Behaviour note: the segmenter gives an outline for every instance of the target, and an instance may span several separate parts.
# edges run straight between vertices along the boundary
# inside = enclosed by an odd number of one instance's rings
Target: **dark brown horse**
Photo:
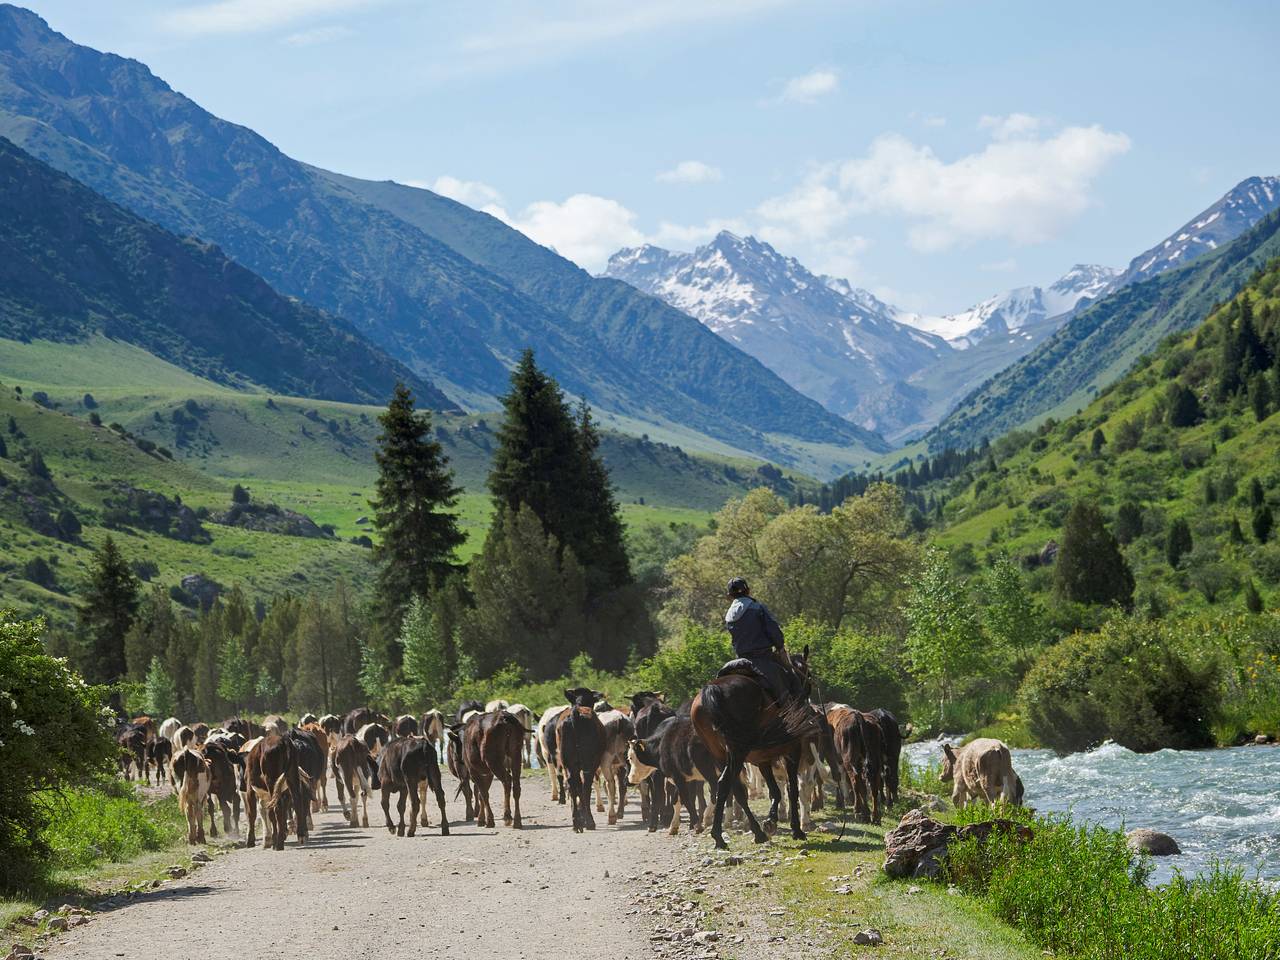
[[[768,836],[748,807],[748,797],[740,776],[744,765],[751,762],[761,770],[771,795],[770,813],[766,822],[776,825],[782,795],[771,769],[774,760],[783,759],[787,773],[791,832],[794,839],[806,839],[800,823],[798,778],[802,738],[816,731],[816,718],[806,702],[795,703],[784,711],[759,677],[747,672],[736,672],[715,678],[696,695],[690,711],[691,720],[718,763],[723,764],[716,792],[714,821],[711,833],[718,849],[727,847],[723,834],[724,807],[731,793],[744,811],[756,843],[766,842]],[[807,646],[802,654],[791,656],[792,666],[800,676],[807,694],[809,683]]]

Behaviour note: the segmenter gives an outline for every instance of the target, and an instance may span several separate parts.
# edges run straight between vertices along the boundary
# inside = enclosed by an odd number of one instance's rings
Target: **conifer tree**
[[[164,664],[162,657],[156,656],[152,660],[145,678],[145,688],[146,709],[151,716],[167,717],[172,716],[178,711],[178,701],[176,687]]]
[[[1100,454],[1107,441],[1106,437],[1102,430],[1099,428],[1094,431],[1091,440],[1091,453],[1096,456]]]
[[[580,407],[577,421],[581,497],[576,505],[582,516],[583,535],[578,542],[570,544],[586,570],[590,594],[595,595],[632,583],[630,564],[625,545],[623,524],[611,479],[599,452],[600,438],[589,407],[584,401]]]
[[[454,483],[447,457],[434,437],[429,412],[416,410],[410,389],[398,383],[386,412],[378,418],[383,431],[378,438],[379,448],[375,456],[379,471],[375,498],[369,502],[374,512],[373,524],[381,536],[373,555],[378,568],[375,590],[375,616],[385,637],[390,639],[389,662],[396,668],[401,652],[395,641],[406,606],[413,596],[425,594],[453,568],[455,550],[466,540],[453,510],[461,490]]]
[[[1249,613],[1258,614],[1262,612],[1264,608],[1264,602],[1254,582],[1251,578],[1246,584],[1244,597],[1246,609]]]
[[[1251,481],[1250,486],[1250,505],[1256,508],[1262,506],[1265,501],[1265,491],[1259,479],[1255,476]]]
[[[1185,518],[1177,518],[1169,527],[1166,544],[1166,558],[1170,566],[1176,569],[1183,557],[1190,553],[1193,547],[1193,542],[1190,528]]]
[[[1181,384],[1171,384],[1168,391],[1167,404],[1167,417],[1169,425],[1176,428],[1182,428],[1195,425],[1203,416],[1203,411],[1199,400],[1194,392],[1189,388]]]
[[[1269,539],[1273,530],[1274,520],[1270,506],[1264,503],[1255,510],[1252,520],[1252,527],[1255,538],[1259,544],[1266,543]]]
[[[1085,604],[1118,604],[1126,610],[1132,607],[1134,578],[1114,536],[1107,530],[1101,513],[1094,503],[1081,500],[1073,505],[1064,523],[1064,532],[1057,559],[1054,579],[1057,592],[1066,599]]]
[[[125,638],[133,624],[138,608],[138,582],[112,538],[108,536],[94,555],[89,583],[79,613],[79,629],[82,647],[83,673],[91,683],[113,683],[126,674]]]

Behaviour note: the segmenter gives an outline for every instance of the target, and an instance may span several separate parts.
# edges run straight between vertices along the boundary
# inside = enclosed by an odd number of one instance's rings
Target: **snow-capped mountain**
[[[1248,177],[1216,202],[1161,242],[1133,259],[1117,286],[1140,281],[1170,269],[1182,266],[1198,256],[1233,240],[1280,206],[1280,176]]]
[[[770,245],[752,237],[739,237],[726,231],[691,253],[674,252],[649,245],[619,251],[610,260],[605,275],[624,281],[684,311],[765,364],[794,387],[841,415],[850,416],[864,396],[933,364],[953,350],[941,337],[898,321],[895,309],[845,282],[816,276],[793,258],[783,256]]]
[[[1024,341],[1031,337],[1023,329],[1050,318],[1061,317],[1062,321],[1082,303],[1095,300],[1110,290],[1123,271],[1104,266],[1078,264],[1048,287],[1024,286],[1001,292],[959,313],[933,316],[895,312],[895,319],[944,338],[957,349],[966,349],[994,335],[1017,334]]]

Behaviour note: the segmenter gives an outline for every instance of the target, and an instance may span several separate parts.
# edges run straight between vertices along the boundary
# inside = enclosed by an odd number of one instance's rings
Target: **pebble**
[[[8,960],[19,960],[19,958],[26,958],[34,956],[31,948],[21,943],[14,943],[8,956]]]
[[[883,937],[880,931],[874,928],[867,928],[856,933],[853,938],[854,944],[875,946],[880,945],[884,942]]]
[[[909,895],[913,895],[921,893],[924,889],[918,885],[912,885],[908,887],[907,892]]]
[[[191,859],[193,862],[202,863],[206,863],[211,862],[212,858],[206,851],[198,851],[192,854]]]
[[[69,929],[69,923],[66,917],[54,917],[48,921],[47,929],[51,931],[61,932]]]

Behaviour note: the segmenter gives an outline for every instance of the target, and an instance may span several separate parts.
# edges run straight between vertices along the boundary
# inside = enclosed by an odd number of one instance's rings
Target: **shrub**
[[[1029,819],[1034,835],[1028,843],[998,831],[982,846],[972,839],[950,845],[945,876],[965,892],[976,896],[1000,919],[1024,931],[1035,944],[1053,952],[1089,960],[1183,960],[1248,960],[1275,956],[1280,937],[1280,896],[1257,883],[1245,880],[1241,872],[1218,867],[1204,876],[1189,879],[1178,875],[1167,886],[1147,887],[1150,861],[1129,851],[1122,833],[1103,828],[1077,826],[1065,817]],[[991,809],[978,804],[964,811],[962,819],[993,816]],[[996,810],[998,814],[1028,819],[1022,811]]]
[[[1029,727],[1039,742],[1061,753],[1090,749],[1108,739],[1140,753],[1164,748],[1187,749],[1212,745],[1213,739],[1208,723],[1217,698],[1217,667],[1212,661],[1193,665],[1179,650],[1180,626],[1121,617],[1108,622],[1097,633],[1073,635],[1042,654],[1026,675],[1018,695]]]
[[[98,694],[61,660],[46,655],[39,640],[44,627],[42,621],[18,621],[9,612],[0,612],[0,768],[5,774],[0,779],[0,888],[10,889],[36,878],[43,871],[49,850],[43,831],[51,819],[47,792],[63,790],[110,771],[117,752]]]
[[[152,805],[144,805],[137,796],[132,785],[110,780],[97,786],[70,790],[59,796],[51,796],[46,800],[54,816],[42,835],[58,868],[85,868],[100,862],[122,862],[132,859],[145,851],[158,849],[180,840],[186,824],[173,794]]]
[[[669,703],[677,704],[692,697],[733,656],[728,633],[714,631],[692,624],[687,624],[676,641],[660,650],[652,657],[642,663],[636,672],[636,679],[641,688],[664,692]]]
[[[815,680],[813,699],[825,702],[844,702],[866,710],[882,707],[905,720],[907,703],[903,686],[903,667],[890,638],[863,635],[847,629],[836,632],[826,627],[797,619],[789,622],[784,629],[789,649],[799,652],[806,645],[810,646],[812,674]]]

